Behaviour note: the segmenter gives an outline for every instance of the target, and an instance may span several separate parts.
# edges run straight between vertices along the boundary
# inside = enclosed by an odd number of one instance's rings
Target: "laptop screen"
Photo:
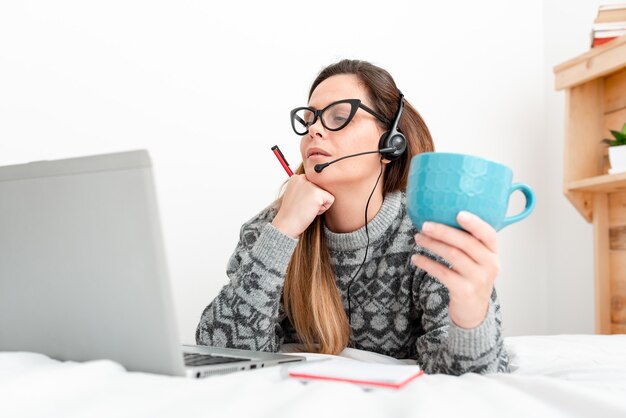
[[[108,358],[123,364],[127,369],[177,375],[183,374],[181,353],[165,259],[150,158],[145,150],[0,167],[0,351],[38,351],[57,359],[81,361]]]

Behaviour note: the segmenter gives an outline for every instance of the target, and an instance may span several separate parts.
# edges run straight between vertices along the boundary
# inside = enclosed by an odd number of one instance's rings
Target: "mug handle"
[[[534,209],[536,201],[534,191],[528,185],[521,183],[516,183],[511,186],[509,194],[509,198],[516,190],[520,190],[524,195],[526,200],[526,204],[524,210],[520,213],[516,215],[505,218],[502,223],[502,228],[506,226],[519,221],[527,217]]]

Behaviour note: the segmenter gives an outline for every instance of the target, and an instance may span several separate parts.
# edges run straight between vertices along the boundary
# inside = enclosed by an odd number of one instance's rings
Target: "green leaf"
[[[619,131],[611,130],[611,132],[617,141],[625,141],[626,139],[626,134]]]
[[[611,147],[615,146],[626,145],[626,124],[625,122],[623,126],[621,132],[616,130],[610,130],[611,133],[614,137],[614,139],[610,139],[606,138],[601,141],[603,143],[607,144]]]

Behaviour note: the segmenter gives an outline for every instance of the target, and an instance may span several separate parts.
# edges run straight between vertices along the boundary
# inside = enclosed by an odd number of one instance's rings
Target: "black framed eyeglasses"
[[[300,107],[293,109],[290,113],[292,127],[295,133],[302,136],[308,133],[309,127],[316,123],[319,116],[323,126],[330,131],[337,131],[343,129],[353,118],[359,108],[360,108],[374,116],[382,122],[388,125],[389,121],[377,112],[363,104],[360,99],[344,99],[332,103],[319,111],[310,107]]]

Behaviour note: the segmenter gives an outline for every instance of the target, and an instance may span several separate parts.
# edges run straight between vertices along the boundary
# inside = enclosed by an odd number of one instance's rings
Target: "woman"
[[[380,353],[401,359],[415,359],[427,373],[461,374],[467,372],[508,371],[508,358],[503,344],[499,306],[494,286],[499,267],[495,230],[476,216],[461,212],[458,219],[463,231],[440,224],[426,223],[419,234],[407,215],[405,190],[411,156],[434,150],[429,131],[418,113],[402,96],[388,72],[365,61],[343,60],[322,70],[311,87],[307,107],[292,111],[292,127],[301,136],[302,164],[287,183],[281,198],[242,226],[240,240],[227,268],[230,281],[203,313],[195,335],[198,344],[277,352],[284,343],[301,343],[304,351],[337,354],[347,346]],[[339,161],[317,172],[314,166],[346,156],[386,148],[381,138],[395,122],[406,139],[406,149],[369,153]]]

